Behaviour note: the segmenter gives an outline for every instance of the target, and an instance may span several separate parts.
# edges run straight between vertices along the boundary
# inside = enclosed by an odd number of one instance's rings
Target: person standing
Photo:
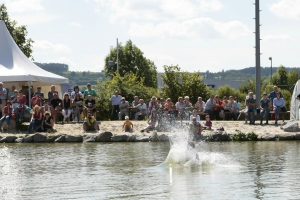
[[[263,119],[263,115],[265,115],[266,121],[265,125],[266,124],[268,124],[268,121],[271,105],[270,101],[271,102],[267,97],[267,93],[265,93],[264,92],[263,97],[260,102],[260,124],[262,124]]]
[[[97,96],[96,91],[95,90],[91,88],[91,84],[89,82],[87,85],[87,88],[84,92],[84,99],[87,99],[89,94],[90,95],[91,95],[94,100]]]
[[[117,113],[119,113],[120,109],[119,110],[119,105],[121,101],[122,97],[123,96],[119,95],[119,93],[116,89],[115,93],[116,94],[112,96],[109,100],[112,105],[112,110],[110,120],[114,120],[116,117]]]
[[[37,92],[34,94],[37,95],[42,101],[43,103],[44,100],[44,94],[45,93],[41,92],[41,88],[39,85],[37,88]]]
[[[52,84],[50,91],[48,93],[48,102],[50,103],[53,98],[55,93],[57,93],[57,94],[59,93],[55,90],[55,86],[53,85]],[[53,112],[52,115],[53,117]]]
[[[4,106],[5,108],[6,104],[7,91],[4,87],[3,89],[3,84],[4,83],[0,82],[0,102],[1,100],[0,105],[0,111],[2,112],[2,116],[4,112]]]

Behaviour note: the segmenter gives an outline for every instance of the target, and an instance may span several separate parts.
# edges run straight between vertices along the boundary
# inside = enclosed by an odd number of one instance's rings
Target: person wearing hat
[[[119,120],[122,120],[122,116],[125,115],[125,116],[129,116],[129,103],[130,102],[126,101],[125,97],[122,97],[121,99],[121,103],[120,101],[119,106],[120,110],[118,114]]]
[[[7,100],[6,105],[5,107],[4,105],[2,117],[0,120],[0,128],[3,133],[2,125],[5,120],[9,131],[10,123],[10,122],[12,111],[12,105],[10,101],[11,100]]]
[[[84,99],[87,99],[89,94],[90,95],[91,95],[94,100],[96,96],[97,97],[96,91],[95,90],[91,88],[91,84],[89,82],[87,85],[87,88],[84,92]]]
[[[131,121],[130,121],[128,116],[125,116],[125,121],[122,128],[125,132],[132,132],[133,130],[133,125]]]
[[[41,128],[43,132],[49,132],[53,129],[54,125],[54,122],[51,116],[51,112],[47,111],[44,113],[44,117],[43,119]]]
[[[117,113],[119,113],[120,109],[119,110],[119,105],[121,101],[122,96],[118,94],[120,93],[116,90],[115,93],[109,100],[112,105],[112,110],[110,118],[110,120],[114,120],[116,117]]]
[[[267,97],[267,93],[263,93],[263,97],[260,101],[260,124],[262,124],[263,118],[263,117],[265,114],[266,122],[265,124],[268,124],[269,115],[271,106],[271,102]]]

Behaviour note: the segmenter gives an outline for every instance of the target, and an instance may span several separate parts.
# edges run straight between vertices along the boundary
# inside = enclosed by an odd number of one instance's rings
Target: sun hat
[[[45,117],[48,113],[50,117],[51,116],[51,112],[47,111],[44,113],[44,115]]]

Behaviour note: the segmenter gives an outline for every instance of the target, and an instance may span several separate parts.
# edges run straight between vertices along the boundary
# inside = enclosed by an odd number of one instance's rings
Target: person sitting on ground
[[[118,115],[119,120],[122,120],[122,116],[125,115],[125,116],[129,116],[129,103],[130,102],[126,101],[125,97],[122,97],[121,100],[121,101],[119,104],[120,113],[119,111]]]
[[[246,99],[246,104],[248,109],[247,110],[247,115],[248,119],[250,122],[250,124],[255,124],[256,116],[257,116],[256,105],[256,101],[253,97],[253,92],[251,92],[249,93],[249,97],[250,98]],[[252,118],[251,116],[252,113]]]
[[[133,130],[133,125],[131,121],[130,121],[128,116],[125,116],[125,121],[122,128],[125,132],[132,132]]]
[[[92,99],[94,99],[98,96],[97,95],[95,90],[91,88],[91,84],[89,82],[87,85],[87,88],[84,92],[84,99],[87,99],[89,94],[90,95],[92,96]]]
[[[229,99],[229,110],[232,115],[233,115],[233,119],[236,120],[237,120],[237,118],[239,111],[237,102],[234,100],[233,96],[230,96]]]
[[[98,132],[100,130],[96,120],[94,116],[93,117],[92,113],[88,112],[87,115],[87,117],[85,117],[85,120],[83,124],[83,132],[85,133],[87,131],[93,131]]]
[[[194,108],[193,113],[190,117],[190,122],[194,121],[193,120],[193,117],[195,117],[197,122],[201,123],[200,122],[200,116],[198,114],[197,110],[195,109]]]
[[[204,125],[204,129],[210,130],[212,127],[212,121],[210,120],[210,116],[208,115],[206,115]]]
[[[81,119],[81,115],[83,111],[83,100],[82,95],[81,97],[79,93],[76,93],[75,99],[73,101],[73,105],[72,103],[74,114],[74,120],[72,121],[77,121],[79,124],[79,122]]]
[[[51,108],[51,114],[53,118],[55,124],[56,122],[57,124],[57,114],[60,112],[61,108],[62,100],[58,97],[58,93],[54,93],[53,96],[53,97],[50,102]]]
[[[155,129],[155,125],[158,119],[158,116],[155,109],[152,109],[152,110],[147,123],[148,123],[147,127],[145,129],[141,130],[141,132],[145,132],[145,130],[148,134],[150,132],[148,131]]]
[[[6,105],[5,107],[4,105],[3,111],[2,118],[1,116],[0,123],[0,128],[3,133],[2,125],[5,120],[6,122],[6,124],[8,128],[8,132],[9,131],[10,125],[10,121],[12,117],[12,111],[13,113],[12,105],[10,100],[7,100]]]
[[[50,102],[53,98],[55,93],[57,94],[59,93],[55,90],[55,86],[53,85],[52,84],[50,91],[48,93],[48,100],[49,104]],[[52,115],[53,117],[53,112]]]
[[[261,123],[262,125],[263,117],[265,114],[266,122],[265,124],[268,124],[269,115],[271,106],[271,102],[267,97],[267,93],[265,93],[264,92],[263,97],[260,102],[260,125]]]
[[[37,88],[37,92],[34,94],[37,95],[41,100],[42,103],[44,100],[44,94],[45,93],[41,92],[41,88],[39,85]]]
[[[277,97],[273,99],[273,108],[275,112],[275,123],[276,125],[279,118],[279,114],[282,112],[286,112],[286,109],[284,100],[281,96],[279,92],[276,93]]]
[[[195,105],[194,108],[197,110],[198,114],[203,114],[204,112],[205,107],[205,103],[202,99],[202,97],[198,97],[198,100]]]
[[[19,104],[18,113],[18,117],[17,117],[19,120],[20,121],[16,123],[20,123],[24,122],[25,106],[27,102],[26,95],[25,95],[23,90],[20,90],[19,93],[18,99],[20,106]]]
[[[30,123],[28,127],[28,133],[31,133],[32,130],[35,131],[38,129],[42,122],[42,110],[37,104],[33,109],[32,113],[32,117]]]
[[[74,86],[73,90],[75,90],[71,92],[70,99],[73,100],[74,100],[77,94],[79,94],[82,99],[83,95],[79,89],[79,86],[75,85],[77,86]]]
[[[172,103],[171,98],[167,98],[167,102],[165,103],[164,108],[166,108],[170,111],[171,111],[173,106],[174,106],[173,101]]]
[[[63,121],[64,123],[69,122],[71,113],[72,113],[72,106],[71,101],[69,97],[69,94],[67,93],[65,93],[64,96],[62,103],[62,114],[64,118]]]
[[[42,119],[42,124],[41,128],[42,132],[50,132],[52,131],[54,126],[54,122],[51,116],[51,112],[47,111],[44,114],[43,121]]]
[[[218,114],[218,112],[214,109],[216,105],[216,102],[214,98],[214,95],[212,95],[211,94],[210,99],[209,98],[205,105],[205,113],[208,113],[210,117],[210,118],[215,119],[213,118],[218,118],[216,117]]]
[[[95,117],[93,118],[96,118],[96,103],[94,99],[93,100],[92,95],[88,95],[88,97],[85,101],[85,105],[83,109],[84,116],[87,117],[87,113],[93,113],[91,114]]]
[[[31,107],[33,108],[36,106],[34,105],[42,106],[42,99],[40,98],[38,93],[34,94],[34,95],[31,99]]]
[[[135,120],[138,120],[138,116],[141,115],[147,115],[147,108],[146,104],[145,104],[143,99],[141,99],[140,98],[139,103],[136,107],[137,108],[137,112],[135,114]]]

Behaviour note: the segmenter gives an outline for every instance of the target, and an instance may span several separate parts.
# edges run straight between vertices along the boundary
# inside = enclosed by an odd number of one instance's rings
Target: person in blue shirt
[[[271,102],[267,97],[267,93],[265,93],[264,92],[263,97],[260,101],[260,125],[261,123],[262,125],[263,117],[265,114],[266,122],[265,124],[268,124],[268,120],[271,106]]]
[[[285,106],[284,99],[280,97],[280,93],[278,91],[276,94],[277,97],[273,99],[273,108],[275,112],[275,123],[276,125],[279,118],[279,114],[282,112],[285,112],[286,110]]]
[[[283,96],[281,92],[279,91],[278,91],[278,87],[275,85],[273,88],[273,92],[272,90],[268,96],[268,98],[272,103],[274,98],[275,99],[277,97],[276,93],[278,92],[280,95],[280,98],[283,98]]]

